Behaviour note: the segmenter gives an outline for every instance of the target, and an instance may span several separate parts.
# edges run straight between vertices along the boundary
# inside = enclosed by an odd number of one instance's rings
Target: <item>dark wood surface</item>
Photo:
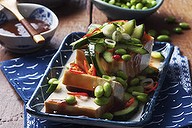
[[[80,0],[80,2],[69,3],[65,3],[61,6],[52,9],[58,17],[60,22],[57,30],[54,36],[51,41],[51,43],[47,48],[58,48],[62,41],[65,36],[72,32],[82,31],[85,32],[90,22],[90,5],[89,1],[84,0]],[[0,127],[5,128],[15,127],[16,128],[23,128],[23,103],[21,99],[8,82],[0,70]],[[162,7],[155,13],[146,19],[138,22],[144,22],[147,30],[153,28],[159,31],[166,28],[170,29],[173,27],[164,23],[164,18],[168,16],[174,16],[179,21],[184,21],[189,23],[192,28],[192,4],[191,0],[164,0]],[[180,35],[174,34],[171,35],[172,43],[180,48],[182,54],[188,57],[190,63],[192,63],[192,34],[191,30],[188,30],[181,34]],[[93,5],[92,18],[92,23],[97,23],[102,24],[108,20],[106,16],[95,7]],[[0,45],[0,61],[8,60],[12,58],[21,57],[25,55],[20,55],[8,52],[4,47]],[[190,66],[190,70],[192,69]]]

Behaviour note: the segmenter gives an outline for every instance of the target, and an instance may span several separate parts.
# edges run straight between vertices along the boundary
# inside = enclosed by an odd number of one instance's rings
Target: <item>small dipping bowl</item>
[[[157,11],[157,10],[162,4],[164,0],[156,0],[157,4],[154,7],[146,9],[147,10],[136,9],[132,9],[124,8],[114,5],[108,3],[101,0],[92,0],[93,4],[102,12],[111,20],[128,20],[135,19],[140,20],[138,19],[143,19],[149,16],[155,12]]]
[[[38,4],[26,3],[19,3],[18,5],[18,9],[23,16],[27,19],[30,19],[42,21],[50,28],[40,34],[45,38],[45,42],[40,44],[35,43],[35,42],[32,38],[28,33],[23,35],[17,35],[14,33],[9,31],[5,31],[5,29],[3,29],[3,25],[6,23],[11,22],[14,20],[16,20],[16,18],[11,12],[4,8],[0,11],[0,44],[6,48],[8,50],[15,53],[30,53],[36,51],[40,49],[44,46],[48,44],[53,36],[59,23],[59,21],[57,17],[51,10],[44,6]],[[24,27],[23,29],[23,30],[25,31]],[[20,27],[21,29],[23,28],[21,27]]]

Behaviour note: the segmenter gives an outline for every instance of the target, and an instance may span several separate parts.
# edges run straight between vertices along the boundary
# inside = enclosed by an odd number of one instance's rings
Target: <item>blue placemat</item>
[[[163,128],[164,127],[170,128],[185,127],[189,127],[192,123],[192,104],[191,87],[191,83],[189,67],[188,61],[187,57],[181,55],[179,48],[175,46],[173,54],[169,65],[169,69],[163,86],[161,90],[153,113],[153,117],[150,123],[145,126],[146,128],[157,127]],[[39,81],[47,66],[50,60],[56,51],[46,51],[36,54],[6,61],[0,63],[1,69],[7,79],[23,100],[26,104],[29,99],[33,93],[37,86]],[[52,122],[34,117],[26,112],[24,106],[24,127],[29,128],[60,128],[69,128],[78,127],[74,124],[64,124],[56,122]],[[83,128],[90,128],[90,126],[77,126]]]

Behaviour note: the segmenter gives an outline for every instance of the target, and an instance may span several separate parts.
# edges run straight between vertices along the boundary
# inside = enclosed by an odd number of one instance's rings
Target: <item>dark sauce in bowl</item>
[[[11,20],[0,25],[0,33],[11,35],[18,36],[30,36],[26,29],[24,27],[18,20],[14,19],[15,20]],[[38,33],[40,33],[50,30],[50,25],[43,21],[35,19],[27,19],[27,20],[35,29]]]

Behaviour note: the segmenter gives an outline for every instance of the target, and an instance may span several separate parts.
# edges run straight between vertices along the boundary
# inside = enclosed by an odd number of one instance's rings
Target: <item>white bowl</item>
[[[49,43],[54,34],[59,23],[57,16],[49,9],[46,7],[38,4],[24,3],[20,3],[19,5],[18,3],[18,8],[21,14],[26,18],[33,18],[39,20],[41,20],[50,25],[50,29],[47,31],[41,33],[41,35],[45,38],[45,42],[41,44],[39,44],[35,43],[31,36],[18,36],[10,34],[0,32],[0,44],[9,50],[16,53],[28,53],[33,52],[38,50]],[[0,11],[0,24],[2,24],[16,18],[15,16],[6,9],[2,9],[4,10]]]

